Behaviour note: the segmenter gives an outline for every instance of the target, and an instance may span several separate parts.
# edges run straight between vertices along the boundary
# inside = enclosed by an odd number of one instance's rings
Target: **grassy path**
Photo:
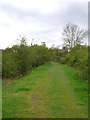
[[[49,64],[36,68],[31,74],[24,77],[20,80],[12,82],[8,82],[8,84],[3,83],[3,117],[7,117],[24,118],[83,118],[88,117],[87,108],[88,108],[87,105],[88,101],[87,100],[87,86],[81,82],[78,81],[72,76],[68,74],[72,72],[72,70],[65,66],[57,63],[51,63],[53,64]]]

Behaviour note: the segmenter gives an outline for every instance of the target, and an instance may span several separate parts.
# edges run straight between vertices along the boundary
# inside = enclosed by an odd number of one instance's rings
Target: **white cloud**
[[[63,9],[68,6],[68,2],[88,2],[88,0],[62,0],[64,1],[60,0],[1,0],[2,3],[4,3],[8,4],[9,3],[19,8],[26,10],[37,10],[41,12],[42,13],[47,14],[55,12],[59,7],[63,8]]]
[[[77,3],[79,7],[78,6],[78,10],[78,12],[74,6],[74,3],[71,3],[71,5],[72,7],[70,9],[70,3],[68,3],[68,1],[64,0],[63,2],[60,0],[1,0],[0,3],[0,44],[0,48],[5,48],[12,45],[16,43],[16,39],[17,39],[19,35],[26,35],[26,37],[30,38],[29,44],[31,40],[31,38],[35,38],[38,44],[39,43],[40,45],[40,42],[45,41],[48,46],[50,46],[53,44],[54,44],[58,45],[62,43],[62,38],[60,33],[66,23],[70,20],[74,21],[82,27],[86,27],[87,23],[86,24],[87,18],[87,8],[86,3],[89,1],[85,0],[80,1],[82,0],[77,1],[77,0],[74,2],[86,2],[82,7],[82,3]],[[82,13],[82,15],[84,18],[85,19],[81,18],[81,17],[79,13]],[[69,11],[73,11],[72,10],[76,11],[76,14]],[[79,8],[83,8],[81,9],[79,9]],[[75,14],[75,18],[74,16]]]
[[[19,8],[27,10],[37,10],[41,12],[42,13],[46,14],[47,13],[51,13],[55,11],[53,10],[56,10],[58,6],[58,2],[55,0],[47,0],[49,1],[45,0],[4,0],[1,2],[5,3],[9,3]]]

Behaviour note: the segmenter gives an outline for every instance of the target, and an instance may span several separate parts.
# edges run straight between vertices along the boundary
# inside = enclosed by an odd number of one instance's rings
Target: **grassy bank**
[[[77,78],[75,75],[75,70],[65,65],[62,65],[58,63],[50,63],[39,67],[35,69],[29,74],[17,80],[8,80],[3,81],[3,118],[83,118],[88,117],[88,95],[87,84],[84,83],[77,79]]]

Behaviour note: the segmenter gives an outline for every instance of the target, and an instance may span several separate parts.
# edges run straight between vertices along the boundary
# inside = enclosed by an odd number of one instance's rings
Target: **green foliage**
[[[25,38],[22,38],[21,40],[21,44],[19,45],[15,45],[11,48],[7,48],[6,50],[3,50],[3,70],[2,68],[3,73],[3,77],[8,78],[16,77],[25,75],[27,73],[31,71],[33,69],[31,68],[37,67],[50,61],[52,57],[52,52],[44,45],[40,45],[42,46],[37,45],[27,46],[26,43]]]
[[[32,67],[36,67],[40,65],[44,64],[44,63],[49,61],[49,55],[48,48],[44,46],[40,46],[34,45],[36,46],[31,46],[30,50],[31,48],[31,54],[29,53],[32,59],[31,61]]]
[[[50,49],[46,47],[45,43],[39,46],[40,45],[35,45],[27,46],[26,38],[24,37],[23,36],[20,40],[20,44],[19,45],[15,45],[11,48],[8,48],[2,51],[3,55],[2,53],[3,62],[2,67],[3,77],[8,78],[12,78],[22,76],[29,72],[31,72],[32,68],[34,68],[44,64],[51,61],[58,62],[60,62],[64,64],[67,63],[72,66],[77,68],[78,72],[78,76],[82,79],[88,79],[88,47],[86,46],[77,45],[73,48],[72,48],[69,53],[67,50],[67,47],[63,47],[63,49],[55,48],[50,48]]]
[[[24,75],[24,74],[28,72],[26,71],[30,71],[31,67],[31,65],[29,61],[29,54],[28,47],[26,46],[15,46],[12,48],[15,52],[14,53],[16,61],[17,61],[17,64],[18,68],[17,66],[18,72],[19,75]]]
[[[3,57],[2,66],[3,77],[10,78],[8,77],[13,77],[17,76],[17,66],[16,62],[17,62],[13,53],[10,49],[6,49],[4,52],[3,50],[2,59]]]
[[[66,59],[68,64],[75,67],[79,70],[78,76],[82,78],[80,79],[88,79],[88,47],[87,46],[77,45],[75,46],[77,47],[72,48],[72,50],[67,54]]]
[[[61,49],[57,48],[51,48],[50,50],[52,53],[52,61],[59,62],[61,62],[62,57],[64,57],[64,53]]]

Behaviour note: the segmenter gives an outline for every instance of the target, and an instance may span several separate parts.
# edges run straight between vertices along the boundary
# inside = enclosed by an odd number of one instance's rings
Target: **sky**
[[[33,38],[33,44],[41,44],[41,42],[45,42],[48,47],[50,47],[54,44],[56,46],[62,46],[63,42],[63,37],[62,35],[63,29],[67,23],[72,23],[77,25],[81,28],[86,29],[88,28],[88,0],[62,0],[64,1],[60,0],[0,0],[0,49],[4,49],[13,45],[18,44],[19,35],[24,36],[27,38],[27,41],[30,46],[31,43]]]

